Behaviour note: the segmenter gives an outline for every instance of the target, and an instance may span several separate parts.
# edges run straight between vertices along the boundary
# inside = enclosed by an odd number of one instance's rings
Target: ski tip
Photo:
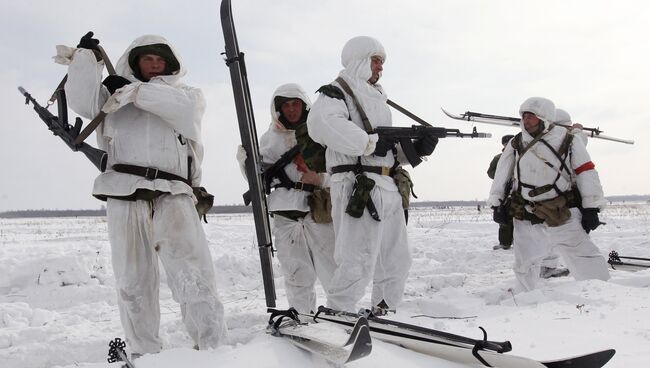
[[[607,356],[610,357],[606,360],[608,361],[615,355],[616,351],[615,349],[610,349],[600,352],[604,355],[602,356]]]
[[[220,15],[222,20],[229,17],[231,13],[231,1],[229,0],[222,0],[220,6]]]
[[[584,359],[592,362],[589,367],[597,368],[602,367],[609,362],[616,353],[616,349],[609,349],[601,351],[586,355]]]
[[[600,368],[607,364],[616,353],[616,349],[609,349],[566,359],[542,362],[541,363],[548,368],[583,367],[596,368]]]
[[[370,334],[370,330],[366,320],[365,325],[363,325],[359,328],[357,337],[353,347],[346,362],[350,362],[364,357],[370,354],[372,350],[372,342]],[[360,320],[363,318],[365,321],[365,317],[361,317]]]
[[[448,116],[449,117],[453,118],[455,117],[454,115],[450,113],[442,107],[440,107],[440,108],[444,114]]]
[[[344,346],[348,346],[354,343],[358,336],[361,328],[365,326],[369,329],[369,324],[366,318],[364,317],[360,317],[355,324],[353,328],[350,333],[350,335],[347,341],[344,345]]]

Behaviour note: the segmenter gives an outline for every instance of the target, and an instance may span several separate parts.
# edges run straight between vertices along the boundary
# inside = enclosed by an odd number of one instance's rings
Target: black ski
[[[276,297],[272,265],[273,247],[263,180],[261,174],[262,173],[258,142],[252,104],[244,59],[244,53],[240,52],[232,16],[231,0],[222,0],[220,11],[221,21],[225,43],[225,61],[230,71],[237,116],[242,144],[247,154],[245,165],[249,188],[249,193],[252,206],[258,244],[266,302],[268,307],[275,307]]]
[[[128,358],[125,350],[126,344],[124,341],[119,338],[115,338],[115,339],[109,342],[109,353],[107,361],[110,363],[116,362],[120,362],[120,361],[125,363],[121,368],[135,368],[135,366]]]
[[[470,348],[478,347],[485,350],[492,350],[501,353],[511,351],[512,347],[510,341],[498,342],[487,340],[486,332],[483,329],[484,337],[482,340],[478,340],[463,336],[420,326],[378,317],[374,315],[366,309],[358,314],[338,311],[322,306],[318,308],[318,313],[314,315],[305,315],[318,320],[323,320],[349,326],[361,315],[365,316],[369,321],[371,332],[398,337],[402,337],[435,343]]]
[[[615,350],[610,349],[563,359],[544,361],[539,361],[528,358],[504,353],[511,350],[510,342],[496,342],[488,341],[485,331],[483,340],[477,340],[440,331],[368,315],[369,327],[372,336],[386,342],[392,343],[417,352],[464,364],[491,366],[505,368],[559,368],[563,367],[580,368],[599,368],[605,365],[615,354]],[[355,314],[347,312],[336,311],[328,308],[320,307],[318,313],[314,315],[306,315],[317,321],[327,321],[349,326],[353,323]],[[363,312],[359,314],[365,315],[369,312]]]
[[[609,256],[608,263],[611,265],[612,269],[620,269],[637,270],[645,268],[650,268],[650,258],[635,257],[625,256],[621,256],[615,251],[610,251]],[[626,261],[631,260],[635,262]]]
[[[271,315],[269,322],[268,331],[274,336],[288,339],[291,343],[300,348],[318,356],[337,366],[362,358],[370,354],[372,350],[372,343],[367,319],[364,317],[359,317],[349,332],[349,335],[344,344],[338,344],[324,338],[324,330],[321,328],[323,324],[317,323],[305,323],[301,322],[296,311],[293,309],[286,311],[281,311],[270,309]]]

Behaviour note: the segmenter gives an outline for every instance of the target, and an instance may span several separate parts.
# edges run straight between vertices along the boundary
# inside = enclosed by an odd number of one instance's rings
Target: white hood
[[[270,104],[271,122],[268,130],[259,138],[259,151],[262,157],[262,161],[269,164],[276,162],[284,153],[296,145],[295,131],[287,129],[284,126],[279,120],[280,112],[275,109],[275,98],[279,96],[291,98],[298,98],[304,102],[308,111],[311,109],[311,101],[303,89],[298,84],[292,83],[282,85],[276,89],[271,98]],[[298,190],[282,188],[275,188],[267,198],[267,204],[269,212],[284,211],[297,211],[308,212],[309,208],[307,199],[310,193]],[[302,174],[294,160],[285,166],[284,170],[290,180],[296,182],[300,181]]]
[[[280,122],[279,119],[281,112],[276,109],[275,105],[275,101],[276,97],[296,98],[301,100],[305,105],[307,111],[311,110],[311,101],[304,90],[302,89],[300,85],[293,83],[290,83],[279,86],[273,93],[270,103],[270,107],[272,120],[272,126],[278,128],[285,129]]]
[[[129,55],[134,48],[142,46],[158,44],[165,44],[170,48],[174,56],[180,65],[180,69],[172,75],[161,76],[157,77],[168,83],[173,84],[186,74],[186,70],[183,62],[178,53],[175,49],[164,37],[156,35],[143,35],[134,40],[127,48],[118,61],[115,68],[117,74],[125,77],[130,80],[134,81],[138,80],[129,64]]]
[[[555,123],[562,124],[570,124],[572,121],[570,114],[566,111],[562,109],[558,108],[557,108],[555,112]]]
[[[551,100],[541,97],[530,97],[521,104],[519,111],[521,118],[525,112],[530,112],[536,115],[542,122],[545,131],[547,131],[550,125],[555,122],[555,104]],[[531,136],[526,130],[522,122],[521,129],[525,138]],[[530,139],[524,139],[524,141],[528,141]]]
[[[371,37],[365,36],[359,36],[351,39],[344,45],[341,56],[341,61],[345,75],[353,79],[358,79],[362,81],[368,81],[372,75],[371,68],[371,58],[374,56],[380,56],[385,63],[386,58],[386,54],[382,44],[377,40]]]

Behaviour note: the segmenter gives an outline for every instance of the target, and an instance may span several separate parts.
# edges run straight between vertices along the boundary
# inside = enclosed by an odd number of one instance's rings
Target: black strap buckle
[[[144,175],[147,179],[152,180],[156,179],[158,176],[158,174],[159,170],[155,168],[151,168],[147,167]]]
[[[294,187],[294,189],[300,190],[304,190],[304,187],[305,183],[301,182],[295,182]]]

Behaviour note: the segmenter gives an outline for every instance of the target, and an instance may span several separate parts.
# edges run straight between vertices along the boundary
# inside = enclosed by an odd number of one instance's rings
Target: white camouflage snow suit
[[[375,306],[383,300],[391,309],[396,308],[402,300],[405,283],[411,264],[405,219],[400,195],[392,177],[373,173],[364,173],[376,183],[370,194],[381,220],[376,222],[365,210],[361,218],[354,218],[345,212],[355,181],[355,175],[352,171],[332,174],[330,182],[332,201],[332,214],[336,238],[335,257],[337,268],[328,291],[328,306],[341,310],[356,311],[357,304],[362,298],[368,285],[372,282],[371,305]],[[344,101],[321,93],[312,108],[307,121],[309,135],[315,141],[327,147],[326,154],[326,165],[329,173],[336,166],[357,164],[359,157],[362,165],[392,167],[396,160],[390,151],[385,157],[373,155],[378,136],[366,132],[358,110],[352,98],[346,93]],[[392,125],[391,113],[387,104],[387,95],[379,84],[371,85],[368,81],[372,74],[370,66],[372,56],[380,56],[384,61],[386,56],[383,46],[373,38],[361,36],[348,41],[342,51],[341,61],[344,68],[339,74],[349,85],[367,115],[372,127]],[[337,82],[332,82],[334,86],[341,87]]]
[[[159,304],[159,258],[164,267],[174,300],[180,303],[183,321],[191,337],[200,349],[216,347],[225,335],[223,308],[217,293],[212,260],[206,237],[195,208],[195,198],[189,185],[182,181],[159,179],[150,180],[144,177],[113,171],[114,164],[126,164],[158,169],[188,179],[188,156],[192,158],[190,177],[192,186],[200,186],[203,149],[201,141],[201,120],[205,107],[205,101],[201,90],[181,83],[180,79],[186,72],[178,55],[163,37],[152,35],[145,35],[135,40],[127,49],[116,65],[116,72],[132,82],[111,95],[102,84],[103,61],[97,62],[92,50],[77,48],[71,56],[65,89],[71,108],[87,119],[95,117],[103,106],[105,111],[111,111],[96,131],[99,147],[108,152],[107,170],[96,178],[92,195],[107,200],[107,219],[120,315],[127,342],[132,352],[141,354],[159,352],[162,344],[159,334],[160,315]],[[170,75],[158,76],[144,83],[136,78],[128,60],[131,50],[136,47],[155,44],[167,44],[181,67]],[[125,200],[117,198],[133,195],[140,188],[159,195],[152,199]]]
[[[303,190],[277,187],[267,196],[268,210],[273,213],[272,228],[278,257],[284,279],[287,298],[290,306],[303,313],[316,312],[316,296],[315,285],[317,278],[325,290],[330,286],[330,280],[336,267],[334,260],[334,231],[331,223],[315,223],[309,212],[308,198],[311,193]],[[311,101],[298,84],[286,84],[277,88],[271,99],[271,111],[272,121],[268,130],[259,139],[261,157],[264,163],[271,164],[277,161],[281,155],[296,145],[295,130],[287,129],[279,120],[281,112],[276,109],[275,100],[277,96],[300,99],[306,105],[306,112],[311,108]],[[298,163],[293,159],[284,169],[288,179],[295,183],[299,183],[302,176]],[[304,217],[290,218],[284,215],[287,211],[304,213]],[[328,174],[321,174],[321,186],[326,186]]]
[[[487,204],[492,207],[497,207],[508,194],[504,192],[507,180],[514,174],[513,193],[524,184],[536,187],[554,183],[561,192],[566,192],[576,185],[582,197],[582,207],[603,209],[606,204],[598,174],[585,147],[583,139],[573,139],[564,160],[567,170],[562,170],[560,160],[541,140],[537,142],[520,157],[517,151],[512,144],[508,144],[499,161]],[[558,226],[548,226],[545,222],[534,225],[531,221],[514,219],[514,250],[515,254],[514,273],[524,290],[533,290],[539,280],[542,260],[552,251],[561,254],[571,274],[577,280],[594,279],[607,280],[609,276],[606,261],[581,225],[582,214],[578,208],[574,207],[570,209],[570,217],[567,222]],[[520,117],[526,112],[534,113],[540,120],[544,127],[542,139],[557,151],[570,131],[562,127],[551,125],[555,118],[555,107],[552,101],[538,97],[531,97],[520,106]],[[525,209],[531,214],[533,203],[555,198],[559,195],[555,189],[532,197],[529,188],[522,187],[521,194],[527,202]],[[522,147],[527,147],[533,138],[526,130],[522,122]]]

